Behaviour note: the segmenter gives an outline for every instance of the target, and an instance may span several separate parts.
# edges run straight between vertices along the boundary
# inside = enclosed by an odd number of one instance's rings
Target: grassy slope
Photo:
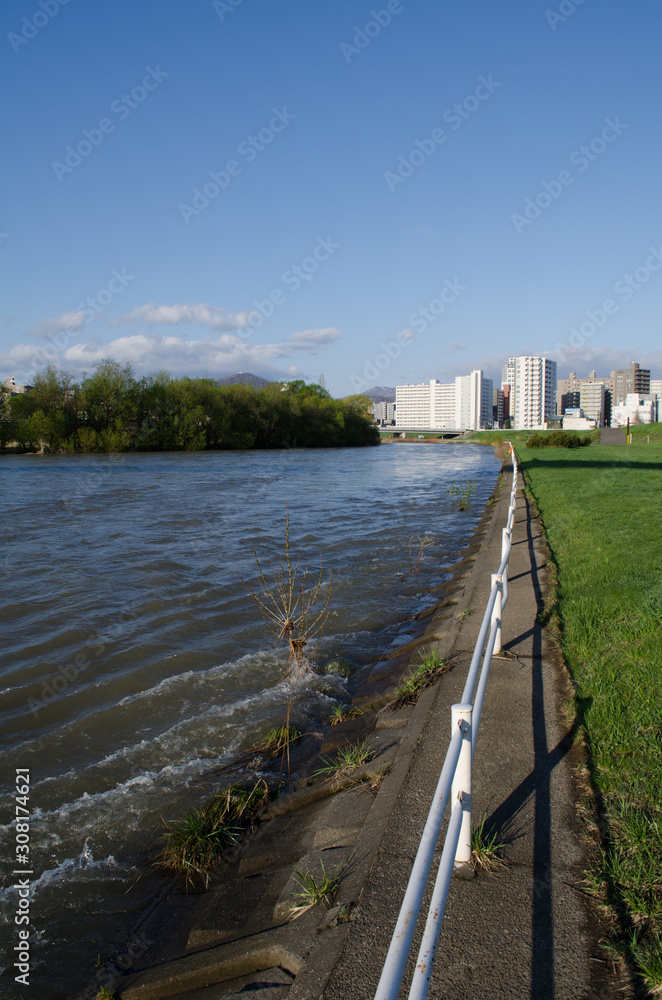
[[[520,444],[517,449],[541,514],[558,572],[558,609],[562,625],[564,653],[576,683],[578,704],[584,720],[595,783],[606,814],[603,869],[601,874],[612,902],[621,916],[622,940],[651,985],[662,985],[662,949],[659,936],[662,925],[662,452],[660,445],[538,450],[534,453]]]
[[[495,430],[491,431],[479,431],[474,433],[468,440],[480,444],[496,444],[506,441],[510,441],[517,446],[518,444],[523,445],[528,437],[532,436],[534,433],[544,436],[553,432],[551,431],[515,430]],[[573,431],[569,433],[577,434],[581,438],[588,436],[596,440],[599,439],[599,431],[580,432]]]
[[[630,432],[633,438],[633,445],[647,445],[647,438],[650,438],[650,444],[662,444],[662,423],[656,423],[645,425],[635,425],[630,427]]]

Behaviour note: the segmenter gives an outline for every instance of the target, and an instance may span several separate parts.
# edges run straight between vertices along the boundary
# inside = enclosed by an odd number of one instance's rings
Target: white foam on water
[[[79,855],[72,858],[67,858],[53,868],[45,871],[36,879],[32,879],[29,886],[31,902],[41,891],[51,886],[56,886],[63,880],[70,881],[76,878],[79,873],[88,872],[100,873],[105,872],[114,872],[119,876],[137,870],[134,866],[128,867],[120,865],[112,854],[95,861],[90,844],[91,837],[87,836]],[[16,889],[12,886],[0,888],[0,902],[4,903],[8,901],[15,905],[16,899]]]

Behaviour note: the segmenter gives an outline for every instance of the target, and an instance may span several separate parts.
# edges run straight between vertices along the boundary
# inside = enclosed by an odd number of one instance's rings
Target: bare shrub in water
[[[324,593],[323,568],[322,559],[320,554],[319,572],[310,573],[307,561],[302,567],[300,554],[294,562],[290,550],[289,509],[286,509],[284,552],[277,563],[270,563],[271,581],[262,567],[252,540],[251,545],[257,568],[259,586],[254,589],[241,578],[246,589],[256,604],[269,630],[274,634],[276,642],[285,640],[289,645],[288,666],[284,678],[291,680],[287,703],[284,730],[283,762],[287,760],[288,778],[290,774],[290,718],[296,682],[311,670],[304,649],[314,638],[319,641],[329,612],[331,597],[331,572],[329,576],[328,592]]]
[[[409,562],[410,564],[409,573],[414,575],[419,573],[421,563],[425,550],[432,542],[432,538],[426,535],[425,537],[415,536],[411,537],[409,543]],[[417,541],[418,547],[414,546]]]

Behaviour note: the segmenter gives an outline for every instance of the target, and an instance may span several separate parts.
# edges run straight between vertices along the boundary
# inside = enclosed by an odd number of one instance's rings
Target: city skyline
[[[55,0],[24,0],[1,13],[4,38],[3,82],[13,96],[6,115],[5,169],[8,198],[0,224],[0,248],[6,288],[0,326],[0,376],[25,381],[49,363],[78,375],[106,356],[134,366],[139,375],[163,369],[175,375],[222,377],[243,369],[265,377],[315,380],[322,371],[334,397],[379,384],[407,384],[479,369],[495,381],[508,356],[543,355],[565,372],[626,368],[633,359],[662,376],[659,321],[662,274],[662,235],[656,209],[660,144],[656,122],[658,8],[631,9],[624,21],[621,5],[523,6],[504,11],[480,0],[478,8],[441,10],[429,0],[396,0],[362,8],[348,2],[313,10],[298,0],[283,11],[261,0],[207,1],[187,11],[171,1],[88,9]]]

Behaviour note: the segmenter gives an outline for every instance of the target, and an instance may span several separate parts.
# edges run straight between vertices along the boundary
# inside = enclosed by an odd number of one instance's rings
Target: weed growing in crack
[[[393,711],[410,702],[416,700],[421,691],[432,683],[444,673],[450,669],[451,664],[440,657],[438,653],[434,652],[426,657],[409,678],[400,685],[397,691],[396,701],[392,705]]]
[[[497,830],[486,829],[487,814],[483,814],[478,825],[472,828],[471,841],[471,863],[478,874],[483,873],[494,874],[507,868],[506,863],[502,856],[502,852],[505,845],[499,838],[499,834]]]
[[[377,754],[373,747],[373,741],[367,738],[355,744],[350,744],[339,749],[333,759],[322,756],[323,767],[314,772],[314,776],[322,775],[329,778],[335,779],[347,776],[355,770],[372,759]]]
[[[326,871],[323,863],[321,863],[321,875],[317,876],[311,872],[296,871],[296,876],[301,887],[300,891],[292,894],[296,904],[290,909],[290,919],[295,919],[319,903],[324,903],[329,907],[340,884],[340,878],[337,870],[332,874]]]

